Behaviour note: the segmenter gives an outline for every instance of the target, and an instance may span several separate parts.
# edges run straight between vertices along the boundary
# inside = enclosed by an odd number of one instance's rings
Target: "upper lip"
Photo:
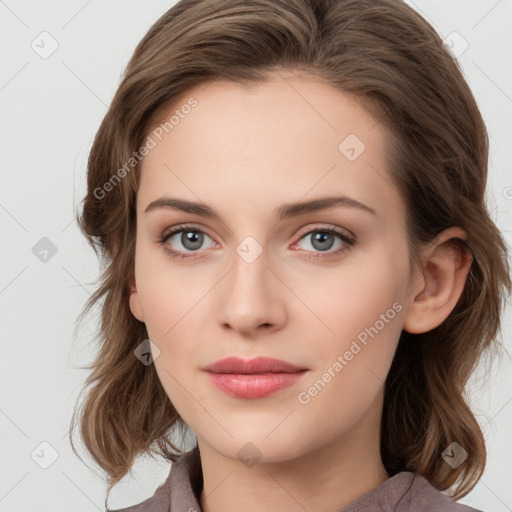
[[[229,357],[215,362],[203,368],[204,371],[216,373],[247,374],[270,373],[293,373],[306,370],[308,368],[299,367],[288,362],[272,358],[264,357],[259,357],[248,360],[236,357]]]

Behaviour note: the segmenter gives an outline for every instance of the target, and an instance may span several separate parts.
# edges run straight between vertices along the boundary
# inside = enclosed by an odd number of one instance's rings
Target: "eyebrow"
[[[354,208],[371,214],[377,216],[376,210],[352,198],[342,195],[333,196],[323,197],[307,201],[287,203],[277,207],[274,211],[274,215],[281,221],[308,213],[325,210],[336,207],[345,207]],[[197,215],[221,221],[220,216],[211,208],[205,204],[177,198],[162,197],[151,202],[145,209],[145,213],[162,208],[178,210],[188,213]]]

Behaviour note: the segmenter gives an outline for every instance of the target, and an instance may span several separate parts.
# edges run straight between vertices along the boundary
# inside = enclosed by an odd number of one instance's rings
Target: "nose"
[[[225,277],[225,283],[219,287],[218,304],[218,322],[225,329],[229,327],[241,335],[251,337],[263,330],[267,333],[282,328],[286,320],[286,312],[283,301],[286,296],[286,287],[269,265],[264,251],[254,261],[249,262],[235,253],[233,260],[233,267]]]

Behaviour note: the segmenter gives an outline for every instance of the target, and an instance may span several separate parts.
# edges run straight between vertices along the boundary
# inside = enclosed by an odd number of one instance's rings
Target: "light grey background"
[[[74,338],[74,323],[81,308],[94,288],[90,285],[99,275],[98,261],[73,222],[73,208],[84,196],[86,161],[95,133],[120,80],[120,76],[138,41],[151,25],[175,2],[156,0],[150,2],[81,0],[44,2],[11,0],[0,1],[0,30],[2,61],[0,72],[1,154],[0,220],[2,232],[2,264],[0,268],[0,311],[3,329],[1,358],[0,433],[1,437],[0,512],[35,511],[102,511],[106,486],[88,458],[89,469],[72,452],[67,435],[73,405],[89,371],[78,368],[90,362],[96,348],[91,340],[94,318]],[[512,17],[512,0],[417,0],[408,2],[431,22],[444,39],[449,36],[487,124],[491,141],[488,201],[494,218],[511,246],[512,204],[512,151],[510,121],[512,114],[512,46],[510,32]],[[487,468],[479,484],[462,502],[486,511],[502,512],[512,510],[512,495],[510,462],[512,451],[512,363],[507,355],[500,364],[494,364],[489,382],[476,375],[471,384],[472,402],[486,436],[489,454]],[[108,505],[113,508],[132,505],[150,496],[168,474],[170,464],[142,459],[114,490]],[[57,252],[43,263],[32,251],[43,236],[52,241]],[[504,344],[510,350],[511,316],[508,308],[504,320]],[[40,54],[50,51],[53,39],[59,46],[51,56]],[[39,464],[51,464],[45,470]]]

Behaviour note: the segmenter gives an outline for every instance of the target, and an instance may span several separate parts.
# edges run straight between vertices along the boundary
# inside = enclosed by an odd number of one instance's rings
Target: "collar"
[[[384,511],[405,512],[415,509],[419,512],[435,509],[450,512],[479,512],[472,508],[453,502],[451,498],[437,490],[423,477],[410,472],[400,472],[391,477],[376,488],[337,511],[338,512],[380,512]],[[172,465],[169,477],[166,484],[170,500],[170,512],[203,512],[200,503],[200,496],[203,486],[203,477],[199,449],[197,444],[194,449],[182,454]]]

